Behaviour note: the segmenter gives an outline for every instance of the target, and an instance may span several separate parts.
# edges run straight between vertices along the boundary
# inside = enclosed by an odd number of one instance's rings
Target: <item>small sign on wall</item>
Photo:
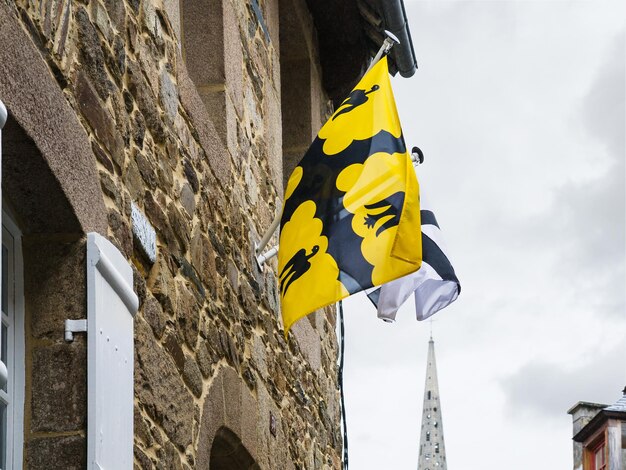
[[[156,233],[154,228],[143,213],[138,208],[135,203],[131,203],[131,210],[132,232],[135,240],[138,244],[141,252],[152,265],[156,262]]]

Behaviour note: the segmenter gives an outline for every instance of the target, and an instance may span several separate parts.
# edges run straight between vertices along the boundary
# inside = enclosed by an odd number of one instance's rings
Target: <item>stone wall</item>
[[[3,0],[2,8],[32,41],[86,134],[98,173],[108,224],[105,234],[133,264],[135,271],[135,285],[141,304],[135,323],[135,468],[208,468],[221,450],[242,447],[261,468],[339,468],[341,443],[337,380],[334,313],[331,309],[299,323],[286,343],[281,329],[274,262],[262,272],[255,267],[253,243],[271,222],[283,192],[283,131],[281,116],[289,104],[307,101],[307,133],[313,136],[331,109],[321,87],[315,33],[304,0],[264,0],[257,11],[250,1],[232,0],[90,0]],[[28,410],[47,403],[37,393],[62,380],[52,374],[69,353],[79,376],[68,385],[80,406],[85,394],[84,344],[55,346],[56,336],[46,347],[58,349],[27,362]],[[32,468],[44,468],[58,440],[79,438],[75,452],[84,455],[85,410],[79,406],[68,415],[72,431],[40,429],[35,421],[26,421],[26,460]],[[131,232],[131,202],[137,205],[156,229],[158,250],[154,265],[145,258]],[[281,60],[286,57],[308,62],[308,76],[281,73]],[[73,468],[75,456],[68,450],[57,456],[59,468]],[[84,242],[70,240],[71,260],[84,258]],[[280,23],[286,9],[293,11],[291,29],[287,32]],[[281,39],[284,35],[306,39],[297,45]],[[31,351],[39,340],[26,337]],[[46,96],[31,97],[45,107]],[[281,96],[290,96],[290,103],[281,103]],[[63,331],[57,324],[49,334]],[[71,167],[63,177],[72,179]],[[82,283],[83,271],[75,278]]]

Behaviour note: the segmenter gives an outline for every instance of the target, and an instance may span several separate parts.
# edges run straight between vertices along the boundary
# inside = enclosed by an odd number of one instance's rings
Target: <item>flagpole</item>
[[[269,227],[259,242],[255,244],[255,253],[258,257],[266,246],[274,233],[278,227],[280,223],[281,217],[281,211],[279,207],[277,207],[277,211],[275,216]]]
[[[282,214],[280,210],[278,210],[271,224],[259,242],[255,244],[255,259],[260,270],[262,270],[265,263],[270,259],[277,255],[278,251],[278,245],[273,247],[265,253],[261,253],[279,226]],[[365,73],[369,72],[374,65],[385,55],[388,54],[392,47],[396,44],[400,44],[399,39],[389,31],[385,30],[386,38],[368,67]]]

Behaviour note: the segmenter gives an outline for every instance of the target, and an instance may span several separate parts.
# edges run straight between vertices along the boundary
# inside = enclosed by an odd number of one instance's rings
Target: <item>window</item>
[[[430,441],[430,432],[429,430],[426,434],[426,441]]]
[[[21,468],[22,456],[23,427],[24,385],[24,343],[21,235],[17,227],[7,214],[3,212],[2,217],[2,273],[0,355],[6,374],[0,382],[0,470],[10,470],[16,468]]]
[[[591,462],[591,470],[607,470],[606,455],[606,446],[604,441],[603,441],[595,447],[594,447],[592,451]]]
[[[428,396],[428,400],[432,399],[431,398],[431,391],[428,391],[427,396]]]

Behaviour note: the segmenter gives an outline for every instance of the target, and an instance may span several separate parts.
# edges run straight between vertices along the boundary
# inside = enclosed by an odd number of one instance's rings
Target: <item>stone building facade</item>
[[[341,468],[341,444],[334,310],[328,309],[296,324],[288,341],[282,335],[274,266],[259,271],[254,259],[254,244],[270,223],[280,203],[286,177],[340,97],[357,81],[368,60],[358,8],[353,1],[255,0],[0,0],[0,97],[9,112],[2,134],[2,174],[3,220],[13,227],[15,254],[8,268],[15,270],[15,313],[6,331],[14,335],[13,366],[22,383],[6,428],[15,449],[12,469],[87,469],[87,382],[87,348],[85,335],[76,334],[73,342],[64,341],[64,320],[86,318],[86,234],[94,231],[112,242],[132,265],[139,309],[134,319],[134,467],[138,469],[243,468],[284,469]],[[156,229],[156,258],[152,258],[133,233],[133,206]],[[341,53],[349,53],[349,61],[338,60]]]

